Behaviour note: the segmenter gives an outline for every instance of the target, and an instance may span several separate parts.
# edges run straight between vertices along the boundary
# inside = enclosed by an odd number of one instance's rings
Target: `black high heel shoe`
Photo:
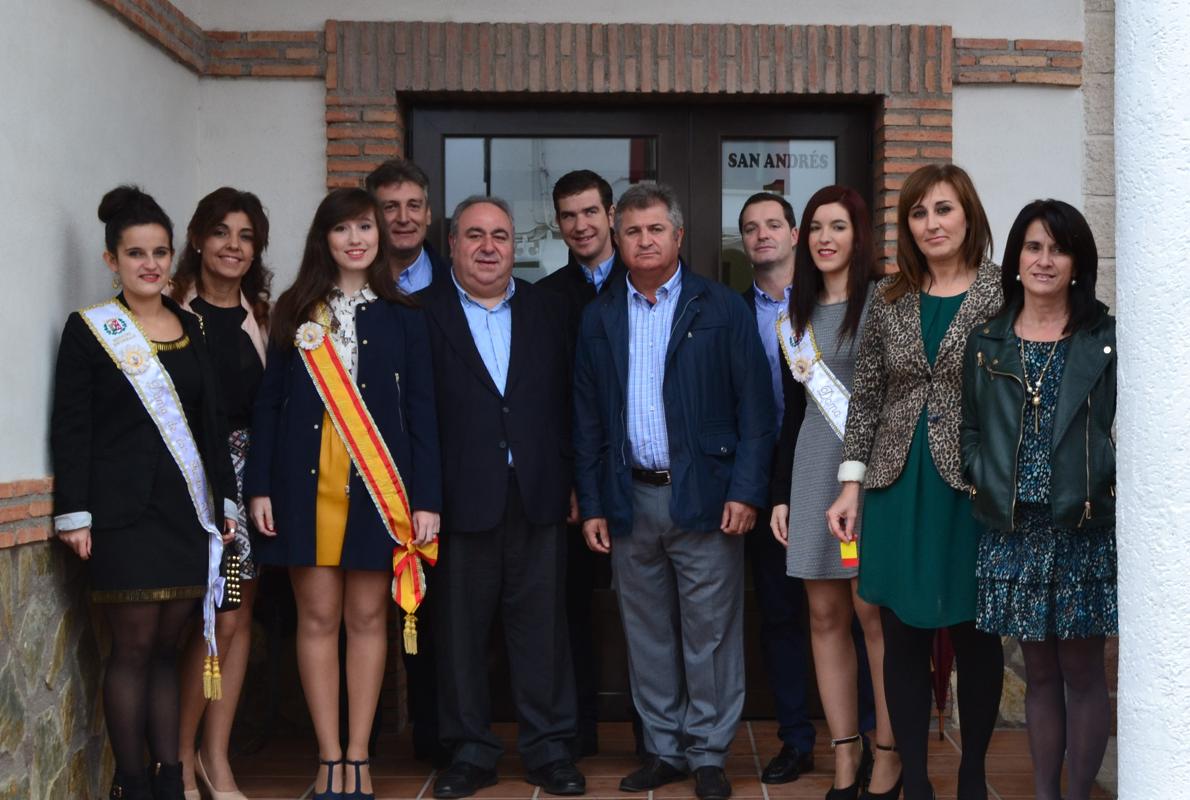
[[[321,792],[315,792],[312,797],[312,800],[343,800],[344,796],[342,792],[333,790],[333,776],[335,767],[339,766],[343,763],[342,759],[336,760],[327,760],[319,759],[319,763],[328,767],[325,790]]]
[[[113,777],[109,795],[110,800],[153,800],[148,777],[145,773],[134,775],[123,774],[118,769]]]
[[[832,787],[826,795],[826,800],[859,800],[860,792],[865,781],[867,772],[870,768],[872,761],[872,756],[867,739],[858,734],[850,736],[831,740],[832,751],[840,745],[861,742],[861,758],[855,774],[855,780],[850,786],[842,788]]]
[[[858,800],[897,800],[901,794],[902,788],[903,770],[902,775],[898,775],[897,780],[892,788],[885,792],[879,793],[875,793],[865,790]],[[898,750],[894,744],[888,746],[877,743],[875,745],[876,749],[886,752],[894,752]]]
[[[373,792],[363,792],[360,787],[361,781],[361,773],[360,768],[369,764],[370,759],[358,760],[360,761],[346,759],[342,762],[345,766],[345,771],[347,765],[354,767],[354,789],[352,793],[348,793],[344,792],[341,796],[344,800],[375,800],[375,796]],[[346,781],[346,773],[343,780]]]

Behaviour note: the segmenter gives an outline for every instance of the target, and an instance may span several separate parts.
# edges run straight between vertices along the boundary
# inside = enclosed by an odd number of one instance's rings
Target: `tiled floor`
[[[734,789],[733,797],[742,800],[794,800],[798,798],[823,798],[831,786],[829,737],[820,726],[816,756],[819,768],[795,782],[773,787],[760,783],[759,772],[779,747],[773,721],[754,721],[741,724],[726,767]],[[250,797],[289,800],[310,797],[316,749],[311,741],[273,741],[261,753],[232,762],[242,791]],[[588,797],[649,800],[671,800],[694,797],[692,781],[672,784],[650,794],[628,795],[617,790],[620,778],[637,767],[630,728],[627,723],[604,723],[600,729],[601,755],[584,759],[579,766],[587,777]],[[378,800],[418,800],[431,797],[433,776],[428,767],[412,759],[408,735],[382,741],[373,759],[373,780]],[[1003,730],[994,735],[988,757],[990,796],[993,800],[1022,800],[1033,797],[1031,767],[1024,730]],[[939,800],[953,799],[959,755],[958,737],[955,731],[942,741],[931,735],[930,772]],[[477,794],[481,800],[541,800],[547,796],[523,780],[519,759],[508,754],[500,766],[500,783]],[[515,728],[511,725],[498,725],[498,732],[504,737],[509,753],[514,753]],[[1111,798],[1109,794],[1098,789],[1093,798]]]

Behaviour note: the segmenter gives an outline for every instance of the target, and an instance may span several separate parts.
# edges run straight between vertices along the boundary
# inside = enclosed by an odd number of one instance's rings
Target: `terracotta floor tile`
[[[428,775],[421,778],[391,777],[373,776],[373,788],[378,800],[412,800],[418,797],[424,789],[426,796],[430,794],[432,783],[428,783]]]
[[[780,748],[774,721],[762,720],[741,724],[725,766],[738,800],[756,800],[767,795],[770,800],[820,800],[832,786],[833,763],[826,726],[818,721],[815,750],[816,770],[787,785],[761,785],[757,773]],[[257,754],[233,758],[233,768],[243,792],[254,800],[296,800],[306,795],[316,764],[316,749],[312,740],[290,738],[271,742]],[[635,755],[630,723],[609,723],[600,727],[601,754],[583,759],[579,765],[588,780],[587,800],[643,800],[645,793],[631,795],[618,791],[620,779],[641,765]],[[412,759],[412,748],[408,734],[382,737],[372,763],[377,800],[413,800],[421,793],[424,800],[430,797],[430,766]],[[1001,730],[993,736],[987,759],[989,785],[1002,800],[1026,800],[1032,797],[1032,767],[1025,730]],[[515,724],[502,723],[495,726],[508,751],[499,767],[501,783],[477,793],[478,800],[531,800],[536,789],[523,780],[523,766],[515,751]],[[961,738],[957,730],[947,730],[947,738],[940,742],[932,734],[929,741],[929,769],[939,800],[954,800]],[[691,778],[654,791],[652,800],[694,800],[694,782]],[[1092,796],[1098,800],[1110,800],[1111,795],[1097,788]],[[549,798],[538,791],[538,800]]]

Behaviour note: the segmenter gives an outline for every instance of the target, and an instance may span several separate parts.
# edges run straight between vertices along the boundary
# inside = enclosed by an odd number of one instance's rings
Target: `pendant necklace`
[[[1025,355],[1024,340],[1018,338],[1018,345],[1020,353],[1023,381],[1026,392],[1031,396],[1031,402],[1034,410],[1035,434],[1039,432],[1039,419],[1041,400],[1041,393],[1044,377],[1051,364],[1055,354],[1058,340],[1053,341],[1049,355],[1035,382],[1031,385],[1028,377],[1027,360]]]

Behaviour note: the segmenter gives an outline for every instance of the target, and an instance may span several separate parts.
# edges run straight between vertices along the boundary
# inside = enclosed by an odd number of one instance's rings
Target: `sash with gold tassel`
[[[433,566],[438,558],[438,541],[422,545],[415,545],[407,493],[395,462],[354,382],[327,336],[329,314],[324,306],[315,315],[319,321],[306,322],[297,329],[295,344],[336,431],[343,442],[394,543],[392,597],[406,613],[403,637],[406,653],[417,654],[416,611],[426,596],[426,580],[422,560]]]
[[[225,579],[218,574],[223,550],[222,536],[215,523],[212,494],[199,450],[188,424],[182,405],[170,376],[156,355],[156,350],[133,316],[120,302],[113,300],[80,310],[80,314],[102,346],[131,384],[159,432],[184,479],[200,525],[208,535],[207,581],[203,602],[203,632],[208,650],[204,663],[204,696],[209,699],[221,699],[221,677],[215,635],[215,609],[222,601]]]

